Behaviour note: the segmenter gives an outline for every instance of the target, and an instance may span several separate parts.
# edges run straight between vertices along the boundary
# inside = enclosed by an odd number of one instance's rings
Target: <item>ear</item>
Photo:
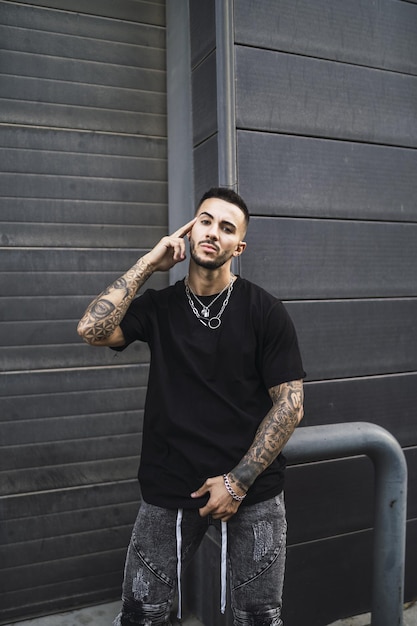
[[[246,247],[246,242],[240,241],[235,250],[233,254],[234,257],[240,256],[242,254]]]

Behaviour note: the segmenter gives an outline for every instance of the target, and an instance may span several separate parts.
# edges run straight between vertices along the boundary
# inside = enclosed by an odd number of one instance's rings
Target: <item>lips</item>
[[[209,242],[202,242],[198,245],[200,245],[200,247],[208,251],[214,252],[218,252],[218,247],[213,244]]]

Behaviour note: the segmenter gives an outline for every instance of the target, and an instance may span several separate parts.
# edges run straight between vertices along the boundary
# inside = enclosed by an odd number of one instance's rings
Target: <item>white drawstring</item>
[[[226,607],[226,593],[227,571],[227,522],[223,521],[221,523],[221,613],[224,615]]]
[[[181,563],[182,541],[182,537],[181,526],[183,511],[182,509],[178,509],[177,515],[176,528],[177,555],[177,575],[178,597],[178,605],[177,618],[181,621],[182,613],[182,601],[181,578]]]
[[[177,617],[180,621],[182,617],[182,596],[181,579],[182,561],[181,557],[182,549],[182,528],[181,528],[183,513],[183,509],[178,509],[177,513],[176,528],[177,560],[177,576],[178,598],[178,606]],[[224,614],[226,609],[227,577],[227,522],[222,521],[221,524],[221,613]]]

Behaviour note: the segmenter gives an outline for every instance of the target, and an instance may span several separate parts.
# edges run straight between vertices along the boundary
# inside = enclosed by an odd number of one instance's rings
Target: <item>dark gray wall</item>
[[[139,498],[136,473],[141,440],[141,420],[147,376],[147,351],[139,346],[122,355],[85,346],[76,333],[76,323],[90,300],[133,263],[166,232],[167,211],[165,43],[165,2],[157,1],[52,0],[25,2],[0,2],[1,68],[0,144],[1,246],[0,253],[1,313],[0,436],[0,553],[1,623],[119,597],[124,556]],[[154,286],[166,285],[167,277],[153,277]]]
[[[198,3],[190,2],[190,29],[192,102],[193,132],[194,178],[195,199],[198,199],[210,186],[217,185],[219,180],[218,161],[217,90],[215,0],[203,0]]]
[[[416,284],[417,252],[416,172],[417,158],[417,5],[407,2],[332,1],[234,0],[235,83],[238,190],[247,201],[253,214],[247,238],[248,247],[241,259],[241,273],[284,300],[296,324],[307,375],[305,425],[363,420],[378,423],[393,433],[403,446],[409,467],[408,542],[406,572],[406,597],[411,600],[417,594],[415,548],[417,536],[417,438],[415,426],[417,395],[417,297]],[[289,523],[289,544],[284,618],[294,626],[321,626],[338,618],[369,610],[373,472],[368,460],[356,459],[289,468],[286,495]],[[191,1],[191,22],[194,146],[196,195],[219,179],[219,153],[217,73],[219,48],[216,44],[215,1],[204,0],[198,7]],[[203,598],[197,608],[208,616],[211,610]],[[207,543],[204,558],[214,559]]]

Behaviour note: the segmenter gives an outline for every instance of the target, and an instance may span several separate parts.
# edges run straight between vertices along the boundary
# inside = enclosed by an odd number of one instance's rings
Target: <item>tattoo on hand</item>
[[[250,448],[239,464],[229,473],[229,480],[240,490],[246,492],[260,473],[270,465],[278,455],[290,437],[303,415],[303,390],[302,381],[298,380],[276,386],[269,390],[270,395],[273,402],[273,406],[259,426],[252,444]]]

